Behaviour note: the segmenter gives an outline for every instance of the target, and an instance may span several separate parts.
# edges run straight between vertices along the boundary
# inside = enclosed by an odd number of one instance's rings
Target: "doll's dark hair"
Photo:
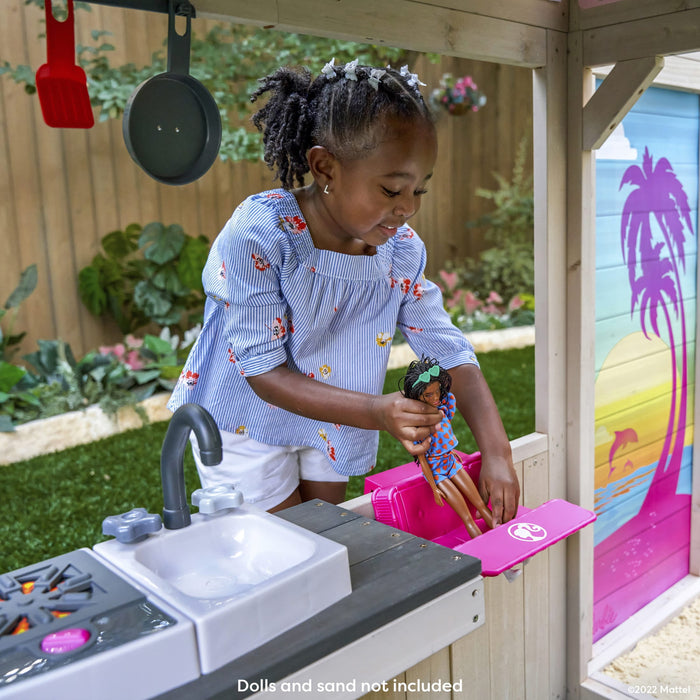
[[[416,360],[410,363],[404,376],[399,379],[399,390],[405,397],[418,400],[430,383],[437,381],[440,386],[440,399],[444,400],[450,391],[452,378],[448,371],[439,367],[438,360],[422,356],[420,360]],[[428,381],[423,381],[418,378],[425,372],[427,372],[434,367],[438,367],[440,373],[434,377],[432,375]]]
[[[417,86],[417,78],[404,68],[400,71],[387,67],[379,78],[374,77],[379,71],[371,66],[357,65],[348,77],[348,66],[334,66],[330,63],[315,79],[307,68],[295,69],[284,66],[258,81],[261,86],[250,96],[253,102],[266,93],[270,93],[267,103],[253,115],[252,122],[263,135],[264,159],[286,190],[304,184],[304,176],[309,170],[306,152],[314,145],[323,145],[339,159],[352,159],[363,156],[376,145],[386,120],[394,117],[406,121],[421,120],[434,125],[434,115],[426,104]]]

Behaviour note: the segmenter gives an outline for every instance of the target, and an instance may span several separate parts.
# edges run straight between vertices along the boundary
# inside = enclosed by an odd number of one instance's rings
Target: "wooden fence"
[[[37,339],[61,339],[69,343],[77,357],[101,344],[117,341],[121,335],[112,321],[91,316],[77,294],[77,274],[97,252],[104,234],[134,222],[145,224],[151,221],[181,224],[189,234],[214,238],[239,202],[249,194],[272,186],[271,172],[262,164],[217,162],[205,176],[190,185],[174,187],[157,184],[132,161],[123,142],[120,119],[97,123],[91,130],[51,129],[44,124],[36,96],[28,96],[22,87],[4,76],[0,81],[0,225],[4,254],[0,258],[0,305],[4,303],[18,281],[21,270],[36,262],[40,284],[21,309],[14,331],[27,331],[21,352],[33,351]],[[412,223],[424,239],[429,250],[429,275],[434,276],[446,260],[475,255],[484,246],[479,234],[467,230],[464,223],[488,210],[488,203],[474,194],[478,187],[495,188],[494,171],[509,176],[520,139],[530,130],[532,109],[531,75],[527,69],[449,58],[435,65],[422,56],[415,67],[430,90],[437,85],[442,72],[472,76],[489,99],[484,110],[461,117],[441,117],[439,125],[440,153],[429,193]],[[92,12],[76,12],[76,41],[91,45],[90,30],[107,28],[116,47],[112,61],[149,65],[152,52],[162,46],[167,30],[167,17],[159,14],[92,5]],[[34,6],[3,0],[4,18],[0,26],[0,62],[30,65],[34,71],[47,60],[41,10]],[[194,20],[194,32],[200,31],[205,20]]]

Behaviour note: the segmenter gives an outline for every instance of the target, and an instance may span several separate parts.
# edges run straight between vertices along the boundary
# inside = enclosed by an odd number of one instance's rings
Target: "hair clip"
[[[438,365],[434,365],[427,370],[419,375],[418,379],[414,382],[413,387],[422,382],[428,384],[431,382],[431,377],[436,378],[439,376],[441,369]]]
[[[370,72],[370,76],[368,79],[369,84],[377,91],[379,83],[382,77],[386,74],[386,70],[374,68]]]
[[[335,78],[336,76],[334,65],[335,60],[334,56],[329,62],[325,64],[325,65],[321,71],[322,74],[326,76],[326,78],[330,80]]]
[[[360,59],[355,59],[352,61],[345,64],[344,70],[344,74],[346,79],[356,81],[358,80],[356,70]]]
[[[408,85],[417,89],[419,85],[422,86],[427,85],[419,80],[417,73],[411,73],[407,65],[404,65],[400,70],[400,75],[406,79]]]

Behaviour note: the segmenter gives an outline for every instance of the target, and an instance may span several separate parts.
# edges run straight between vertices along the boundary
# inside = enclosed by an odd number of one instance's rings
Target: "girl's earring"
[[[330,194],[328,187],[328,184],[326,184],[324,188],[323,193],[327,195]]]

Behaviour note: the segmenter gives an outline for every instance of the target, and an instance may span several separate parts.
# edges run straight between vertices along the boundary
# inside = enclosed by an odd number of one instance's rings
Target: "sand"
[[[620,657],[603,669],[604,674],[614,678],[627,686],[630,697],[647,695],[658,698],[681,698],[700,700],[700,596],[695,601],[683,609],[681,613],[654,634],[642,639],[632,650]]]

